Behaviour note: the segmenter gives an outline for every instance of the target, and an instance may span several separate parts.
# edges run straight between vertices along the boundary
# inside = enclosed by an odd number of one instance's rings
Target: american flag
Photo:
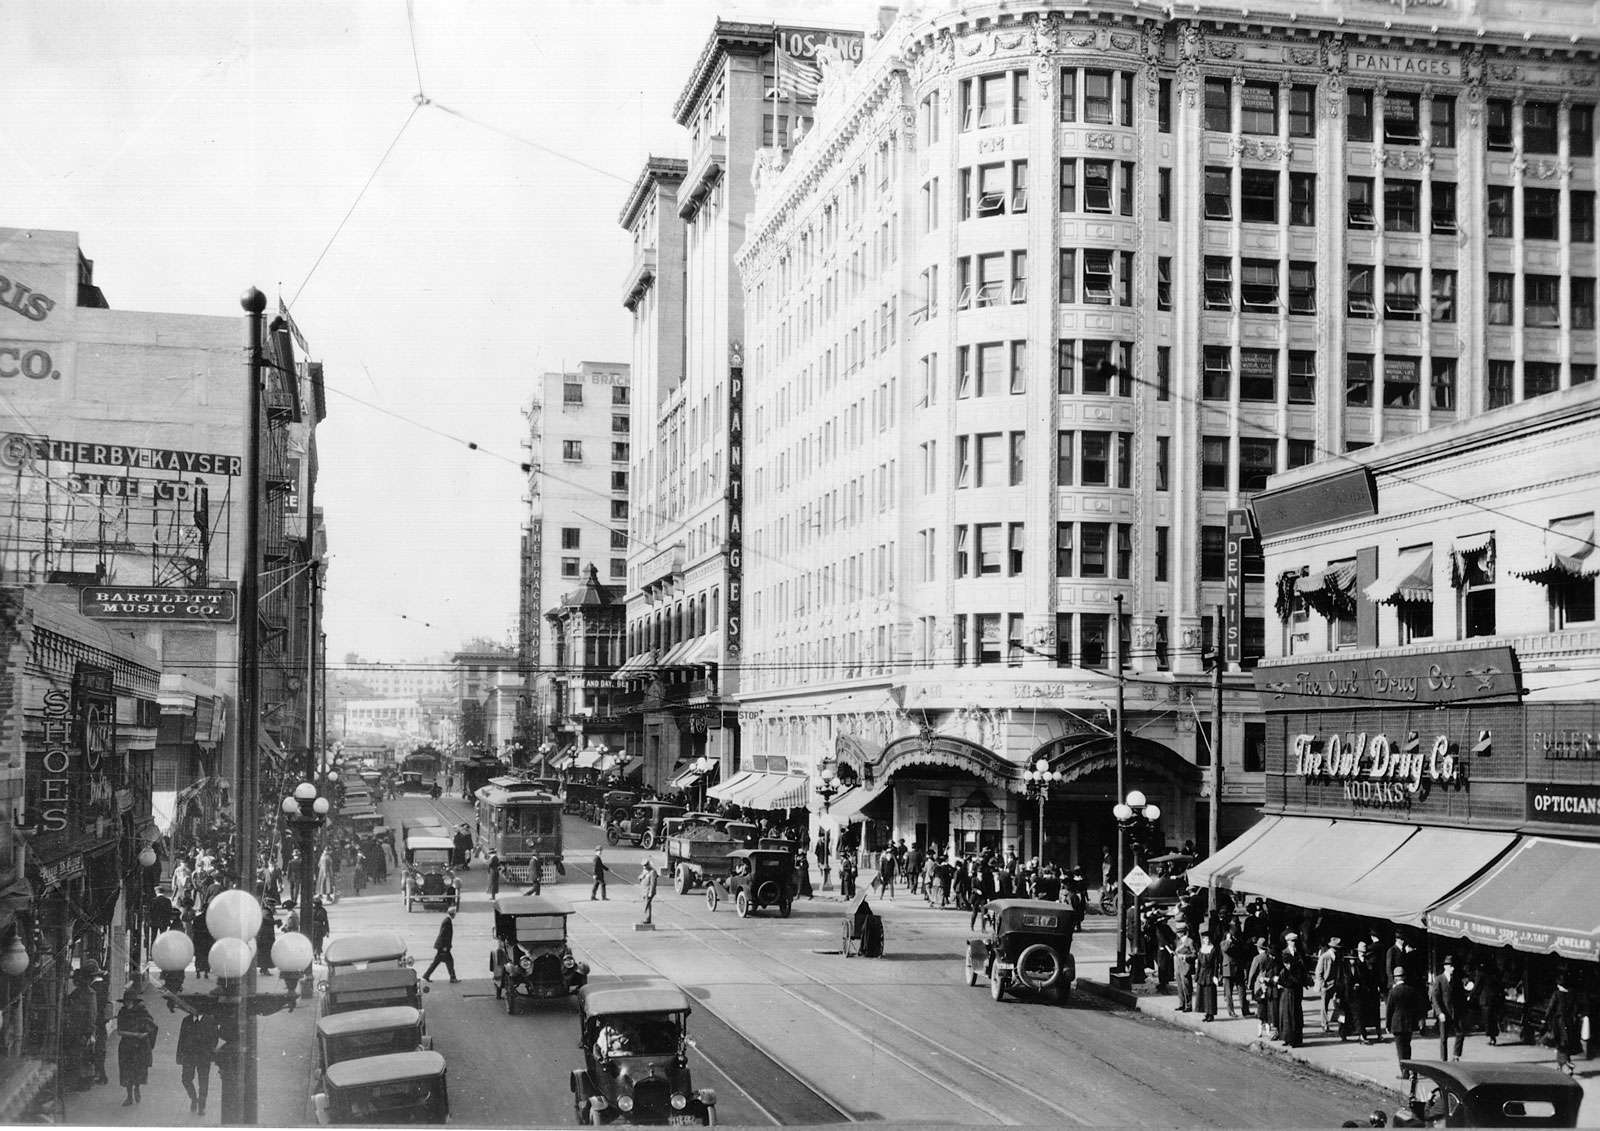
[[[798,57],[779,47],[775,53],[775,87],[767,89],[767,96],[809,100],[815,101],[819,97],[821,75],[819,65],[813,60]]]

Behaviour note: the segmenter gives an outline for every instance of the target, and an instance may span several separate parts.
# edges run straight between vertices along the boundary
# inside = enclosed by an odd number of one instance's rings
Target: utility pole
[[[1114,906],[1117,917],[1117,964],[1112,979],[1112,985],[1127,990],[1131,984],[1127,969],[1127,941],[1126,936],[1127,918],[1124,895],[1124,876],[1126,869],[1126,827],[1124,822],[1118,820],[1116,874],[1113,879],[1116,895]],[[1125,796],[1124,767],[1124,716],[1125,672],[1120,654],[1117,659],[1115,734],[1116,792],[1113,804],[1121,804]],[[1123,601],[1123,594],[1119,593],[1115,596],[1117,612],[1118,638],[1120,648]]]
[[[1216,637],[1217,651],[1212,676],[1212,712],[1210,766],[1210,812],[1208,844],[1208,858],[1217,855],[1219,844],[1220,809],[1222,772],[1223,680],[1224,656],[1222,642],[1226,637],[1225,608],[1219,604],[1216,608],[1217,633]],[[1214,909],[1216,894],[1216,875],[1213,869],[1208,882],[1208,910]]]
[[[308,639],[309,644],[307,680],[309,689],[303,780],[319,787],[319,793],[324,784],[318,774],[320,738],[317,722],[318,693],[317,688],[320,625],[319,604],[319,563],[314,557],[309,564]],[[315,846],[314,832],[300,838],[301,856],[297,881],[300,896],[299,916],[302,931],[309,936],[313,930]],[[304,997],[310,998],[312,978],[305,980]],[[312,554],[316,549],[312,541]]]

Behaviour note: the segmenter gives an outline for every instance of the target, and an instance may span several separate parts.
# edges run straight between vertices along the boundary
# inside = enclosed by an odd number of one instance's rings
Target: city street
[[[968,932],[964,913],[929,909],[919,896],[883,902],[887,941],[884,959],[843,958],[838,954],[842,905],[832,893],[798,903],[790,920],[759,912],[741,921],[726,904],[712,913],[699,891],[682,897],[663,884],[655,908],[656,931],[637,931],[639,850],[608,849],[610,900],[589,902],[590,859],[600,838],[592,824],[565,817],[567,879],[545,891],[572,902],[571,938],[579,958],[592,964],[594,981],[664,977],[681,986],[699,1005],[690,1020],[695,1084],[716,1088],[721,1122],[748,1124],[889,1120],[931,1123],[1096,1124],[1248,1126],[1334,1125],[1385,1103],[1381,1094],[1210,1041],[1079,995],[1067,1008],[1009,1001],[999,1004],[961,983],[961,944]],[[556,1001],[513,1019],[497,1003],[486,971],[491,935],[482,863],[471,868],[454,938],[460,985],[436,971],[428,998],[429,1029],[450,1067],[452,1119],[469,1125],[562,1124],[572,1120],[568,1073],[579,1064],[574,1000]],[[425,970],[440,914],[403,911],[394,878],[378,892],[343,899],[331,910],[335,933],[398,926]],[[466,802],[417,797],[384,803],[390,825],[468,818]],[[1100,919],[1092,919],[1077,949],[1086,956],[1114,945]]]

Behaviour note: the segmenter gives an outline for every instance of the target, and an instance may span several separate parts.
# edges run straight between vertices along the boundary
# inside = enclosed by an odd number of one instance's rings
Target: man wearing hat
[[[1324,1033],[1330,1032],[1336,997],[1335,976],[1338,966],[1342,940],[1336,936],[1329,939],[1318,953],[1314,973],[1314,982],[1317,994],[1321,1002],[1321,1020]]]
[[[1445,955],[1440,973],[1433,978],[1430,988],[1430,1003],[1439,1017],[1440,1061],[1450,1060],[1450,1045],[1453,1039],[1454,1060],[1459,1061],[1462,1057],[1467,1016],[1467,995],[1461,979],[1454,955]]]
[[[103,1055],[103,1036],[96,1042],[97,1031],[103,1034],[103,1010],[100,1004],[101,988],[94,983],[101,980],[98,962],[87,958],[73,974],[75,986],[66,998],[62,1028],[68,1072],[64,1074],[67,1085],[74,1090],[85,1090],[93,1083],[105,1082]],[[96,1055],[97,1043],[101,1044],[100,1059]]]

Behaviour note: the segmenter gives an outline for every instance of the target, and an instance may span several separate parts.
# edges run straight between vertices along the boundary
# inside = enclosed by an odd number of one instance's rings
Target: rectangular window
[[[1439,412],[1454,412],[1456,404],[1456,358],[1432,358],[1431,363],[1430,400],[1432,410]]]
[[[626,500],[613,500],[611,504],[611,517],[615,520],[626,520],[628,517],[628,505]]]
[[[626,435],[630,430],[630,419],[627,415],[617,414],[613,414],[612,419],[612,432],[618,434]]]
[[[1056,577],[1073,577],[1074,547],[1074,525],[1070,522],[1057,522],[1056,527]]]
[[[1316,177],[1314,173],[1291,171],[1289,175],[1290,193],[1289,222],[1291,226],[1314,226],[1316,222],[1315,213]]]
[[[1382,397],[1384,405],[1391,408],[1414,409],[1420,407],[1420,365],[1418,357],[1385,356]]]
[[[1376,313],[1374,298],[1374,268],[1369,265],[1352,264],[1347,267],[1347,308],[1350,316],[1360,318],[1374,318]]]
[[[1230,458],[1228,437],[1204,436],[1202,440],[1202,466],[1201,485],[1203,489],[1220,490],[1227,490]]]
[[[1559,189],[1540,189],[1525,187],[1523,191],[1523,236],[1528,239],[1554,240],[1559,238]]]
[[[1461,606],[1463,637],[1493,636],[1496,631],[1495,591],[1497,567],[1491,541],[1489,548],[1462,555],[1462,575],[1459,590]]]
[[[1130,162],[1119,162],[1119,212],[1122,216],[1129,217],[1133,216],[1134,188],[1134,164]]]
[[[1560,325],[1559,310],[1560,280],[1559,276],[1527,275],[1524,279],[1524,325],[1530,327],[1556,327]]]
[[[1524,153],[1541,154],[1557,154],[1557,104],[1552,102],[1541,102],[1529,101],[1524,103],[1522,129],[1522,149]]]
[[[1056,482],[1058,486],[1071,486],[1074,482],[1074,433],[1063,429],[1057,433],[1056,462]]]
[[[565,578],[575,578],[579,576],[579,559],[575,557],[563,557],[561,560],[561,575]]]
[[[1247,82],[1242,85],[1240,112],[1240,131],[1245,134],[1275,136],[1278,132],[1278,98],[1279,88],[1276,83]]]
[[[1524,400],[1534,397],[1555,392],[1559,389],[1560,371],[1560,364],[1555,362],[1544,362],[1524,361]]]
[[[1269,477],[1276,472],[1277,450],[1276,439],[1242,436],[1239,440],[1239,491],[1244,492],[1264,491]]]
[[[1591,362],[1582,364],[1574,362],[1570,365],[1571,377],[1571,385],[1575,387],[1596,381],[1597,366]]]
[[[1586,104],[1577,104],[1569,107],[1568,120],[1568,139],[1570,156],[1594,156],[1594,130],[1595,106]]]
[[[1171,399],[1171,346],[1159,345],[1155,348],[1156,368],[1156,400],[1163,403]]]
[[[1172,80],[1167,78],[1158,79],[1158,133],[1172,133],[1172,117],[1171,113],[1173,94]]]
[[[624,470],[615,470],[611,472],[611,488],[613,491],[626,492],[629,486],[629,473]]]
[[[953,549],[953,577],[962,578],[969,576],[971,571],[969,540],[969,527],[965,525],[959,525],[954,528]]]
[[[1005,253],[1000,252],[976,255],[977,276],[974,306],[979,308],[1005,304]]]
[[[1346,360],[1345,383],[1345,405],[1358,407],[1371,406],[1373,402],[1373,356],[1368,354],[1349,354]]]
[[[1025,445],[1025,432],[1011,432],[1009,436],[1010,445],[1009,462],[1009,486],[1018,486],[1023,483],[1024,475]]]
[[[563,386],[563,403],[567,405],[583,405],[583,385],[579,383],[566,382]]]
[[[1297,315],[1316,314],[1316,266],[1314,262],[1291,262],[1289,266],[1289,313]]]
[[[1004,444],[1004,436],[1000,433],[986,433],[977,435],[977,476],[975,484],[978,488],[1001,486],[1004,482],[1007,452]]]
[[[626,386],[612,386],[612,404],[624,406],[630,404],[630,389]]]
[[[1112,260],[1114,253],[1109,250],[1085,249],[1083,253],[1083,301],[1087,304],[1112,305],[1114,297]]]
[[[561,532],[561,549],[580,549],[581,528],[562,527]]]
[[[1172,307],[1171,276],[1171,257],[1157,257],[1157,309],[1161,311],[1170,311]]]
[[[1416,269],[1389,266],[1385,270],[1385,284],[1384,309],[1386,318],[1396,320],[1418,320],[1420,316],[1420,272]]]
[[[1391,91],[1385,94],[1383,102],[1385,144],[1404,146],[1415,146],[1420,144],[1419,95],[1408,93]]]
[[[1595,192],[1574,190],[1569,193],[1569,239],[1575,243],[1595,243]]]
[[[1278,308],[1278,262],[1274,260],[1244,259],[1241,264],[1241,302],[1244,310],[1258,312],[1276,312]]]
[[[957,398],[964,398],[972,395],[974,386],[973,373],[973,346],[957,346],[957,385],[956,394]]]
[[[1124,363],[1129,348],[1125,343],[1102,340],[1085,340],[1082,345],[1083,375],[1082,392],[1086,394],[1131,396],[1131,377]]]
[[[627,463],[630,457],[629,452],[629,444],[625,442],[611,444],[611,461]]]
[[[1515,363],[1511,361],[1490,359],[1487,366],[1487,407],[1492,409],[1509,405],[1514,401],[1514,379]]]
[[[1279,176],[1276,170],[1266,169],[1246,168],[1241,170],[1241,219],[1246,222],[1277,223],[1277,204]]]
[[[1290,438],[1287,443],[1287,467],[1292,469],[1310,464],[1316,459],[1316,446],[1313,440]]]
[[[982,665],[993,665],[1001,663],[1001,614],[979,614],[975,617],[977,638],[977,664]]]
[[[1119,488],[1131,488],[1133,440],[1133,434],[1126,432],[1116,432],[1117,484]]]
[[[1132,524],[1118,523],[1115,530],[1116,544],[1115,577],[1126,580],[1131,578],[1132,546]]]
[[[1165,616],[1157,616],[1154,623],[1155,638],[1154,645],[1154,653],[1157,671],[1170,671],[1169,618]]]
[[[1011,274],[1010,301],[1014,304],[1027,302],[1027,252],[1019,250],[1011,252]]]
[[[1076,288],[1076,254],[1074,249],[1060,249],[1058,279],[1058,302],[1063,303],[1074,303]]]
[[[961,435],[957,437],[956,470],[956,489],[963,489],[972,486],[973,478],[972,458],[973,452],[972,436]]]
[[[1154,572],[1154,580],[1160,582],[1169,580],[1170,560],[1169,538],[1170,534],[1170,528],[1165,526],[1158,526],[1153,529],[1155,533]]]
[[[1027,210],[1027,202],[1028,162],[1023,160],[1012,162],[1011,195],[1011,209],[1014,214],[1024,214]]]
[[[1232,398],[1232,349],[1226,346],[1203,346],[1202,395],[1204,399],[1227,402]]]
[[[1112,210],[1112,185],[1114,162],[1107,160],[1095,160],[1085,159],[1083,163],[1084,173],[1084,188],[1083,211],[1087,213],[1100,214],[1110,214]]]
[[[1508,238],[1513,235],[1513,190],[1511,186],[1490,184],[1487,188],[1487,223],[1489,236]]]
[[[974,392],[978,396],[995,395],[1001,387],[1001,370],[1004,347],[1003,343],[993,342],[976,345],[976,355],[977,359]]]
[[[1208,167],[1204,170],[1204,218],[1210,220],[1227,220],[1232,218],[1232,169],[1225,167]]]
[[[1596,281],[1594,277],[1585,277],[1573,276],[1571,280],[1571,297],[1570,302],[1572,329],[1592,330],[1596,329]]]
[[[1161,436],[1156,438],[1156,490],[1161,493],[1170,490],[1170,437]]]
[[[1456,271],[1437,269],[1432,272],[1431,283],[1432,291],[1430,309],[1431,321],[1447,323],[1456,321]]]
[[[1001,574],[1003,567],[1001,536],[1002,538],[1002,525],[998,523],[978,524],[976,530],[977,575],[981,576]]]
[[[582,443],[578,440],[562,440],[562,457],[565,462],[578,462],[582,460]]]
[[[1024,534],[1024,525],[1020,523],[1009,523],[1007,532],[1008,550],[1008,571],[1010,576],[1020,576],[1023,571],[1025,539]]]
[[[1080,659],[1082,667],[1095,670],[1107,670],[1109,654],[1108,649],[1109,615],[1084,613],[1079,615],[1080,625]]]
[[[1356,177],[1347,177],[1347,225],[1353,229],[1371,229],[1375,226],[1374,211],[1374,182],[1372,178]]]
[[[1010,391],[1013,395],[1025,392],[1026,383],[1027,357],[1027,341],[1019,339],[1011,342],[1009,346],[1010,360]]]
[[[1221,581],[1225,579],[1226,565],[1226,531],[1224,527],[1203,525],[1200,532],[1200,568],[1202,581]]]
[[[1419,232],[1420,200],[1420,181],[1387,179],[1384,188],[1384,224],[1387,231],[1406,233]]]
[[[1515,276],[1508,273],[1491,273],[1488,279],[1487,320],[1490,325],[1513,325],[1514,289]]]
[[[1084,486],[1109,486],[1110,448],[1110,433],[1086,430],[1081,435],[1080,484]]]
[[[1028,75],[1026,70],[1018,70],[1011,73],[1011,121],[1017,124],[1027,123],[1028,118]]]
[[[1297,84],[1291,87],[1289,92],[1288,121],[1289,136],[1310,138],[1315,136],[1316,113],[1316,90],[1314,86]]]
[[[1204,83],[1204,129],[1222,132],[1232,132],[1232,103],[1231,80],[1227,78],[1205,78]]]
[[[1058,395],[1069,395],[1075,392],[1075,342],[1069,339],[1062,339],[1058,341],[1057,362],[1057,374],[1056,387]]]
[[[1083,99],[1084,121],[1089,124],[1113,124],[1113,73],[1104,71],[1084,70],[1084,84]]]
[[[1434,94],[1431,99],[1431,144],[1438,148],[1453,148],[1455,144],[1455,116],[1456,102],[1454,96],[1441,94]]]
[[[1232,260],[1226,257],[1208,256],[1204,260],[1204,308],[1214,310],[1231,310],[1233,306]]]
[[[1172,170],[1168,168],[1158,169],[1158,220],[1163,221],[1170,221],[1172,210],[1172,185],[1171,176]]]
[[[1436,234],[1455,234],[1457,230],[1457,187],[1453,182],[1435,181],[1431,183],[1431,202],[1430,225],[1432,232]]]
[[[1110,524],[1087,522],[1080,525],[1079,576],[1087,578],[1108,577],[1110,546]]]
[[[1077,120],[1076,104],[1077,79],[1078,73],[1076,68],[1062,68],[1060,72],[1060,103],[1060,120],[1064,122],[1072,122]]]
[[[1265,402],[1270,403],[1276,401],[1278,356],[1277,349],[1242,348],[1240,352],[1240,375],[1239,384],[1241,401]]]
[[[609,530],[610,549],[626,549],[628,540],[627,532],[623,530]]]
[[[1287,399],[1290,404],[1314,404],[1316,384],[1316,352],[1307,350],[1290,350],[1288,361]]]
[[[1350,142],[1370,142],[1373,138],[1373,91],[1364,89],[1347,90],[1346,140]]]

